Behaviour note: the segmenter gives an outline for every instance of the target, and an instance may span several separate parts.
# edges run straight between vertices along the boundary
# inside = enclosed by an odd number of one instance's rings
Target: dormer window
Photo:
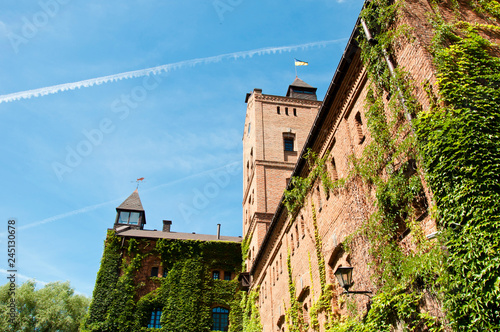
[[[142,230],[146,222],[146,217],[145,212],[140,199],[137,188],[121,205],[116,208],[117,214],[114,227],[116,229],[120,229],[120,231],[127,229],[137,229]]]
[[[120,211],[118,221],[118,223],[123,224],[138,225],[139,223],[140,212],[134,212]]]

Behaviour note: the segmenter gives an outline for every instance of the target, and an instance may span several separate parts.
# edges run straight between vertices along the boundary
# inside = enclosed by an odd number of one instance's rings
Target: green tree
[[[48,283],[43,288],[36,290],[34,281],[27,281],[16,289],[15,294],[15,311],[17,314],[13,324],[9,321],[11,309],[9,305],[11,298],[9,294],[10,283],[0,287],[0,331],[38,331],[42,332],[57,331],[63,332],[70,331],[78,331],[80,323],[88,309],[90,299],[84,296],[74,294],[74,290],[70,286],[69,282],[60,282]]]

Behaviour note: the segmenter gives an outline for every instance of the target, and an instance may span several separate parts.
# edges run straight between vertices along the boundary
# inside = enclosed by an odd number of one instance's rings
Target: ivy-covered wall
[[[392,331],[396,329],[412,331],[500,331],[500,46],[500,3],[495,0],[460,1],[454,0],[371,0],[360,14],[374,38],[368,41],[365,30],[360,27],[358,41],[368,78],[364,114],[369,137],[362,153],[349,156],[349,173],[343,177],[333,176],[327,151],[322,157],[312,150],[307,153],[309,176],[291,179],[291,188],[285,195],[284,205],[290,214],[289,222],[293,223],[300,209],[311,209],[314,247],[308,258],[312,289],[313,269],[318,275],[316,297],[311,302],[308,322],[304,321],[302,304],[296,300],[297,291],[289,255],[287,262],[289,302],[278,299],[284,305],[287,331]],[[260,332],[263,326],[259,312],[259,287],[254,284],[250,292],[240,292],[236,281],[212,280],[210,269],[239,271],[242,265],[241,243],[160,240],[126,240],[122,246],[122,238],[109,232],[90,308],[82,327],[83,331],[149,331],[146,327],[153,309],[160,308],[163,313],[161,320],[163,331],[210,331],[210,308],[216,304],[230,309],[230,332]],[[334,285],[327,283],[324,249],[316,215],[316,206],[307,202],[319,183],[326,195],[335,195],[355,182],[362,184],[370,212],[362,226],[343,241],[343,249],[349,255],[361,241],[367,245],[371,263],[366,269],[370,271],[375,288],[369,311],[360,313],[353,299],[342,294],[338,300]],[[136,283],[134,278],[143,261],[153,255],[160,258],[161,263],[169,272],[166,278],[153,278],[158,288],[139,299],[136,292],[142,285]],[[433,72],[427,81],[402,64],[412,62],[401,57],[401,48],[414,43],[428,59]],[[420,217],[424,210],[436,224],[439,235],[433,241],[426,238]],[[243,258],[248,253],[248,238],[243,244]],[[410,233],[402,245],[402,228]],[[437,306],[432,313],[429,300],[436,300]],[[393,72],[389,69],[387,58],[396,66]],[[336,305],[342,308],[343,317],[339,315]],[[318,266],[310,267],[313,260]]]
[[[229,271],[238,274],[242,264],[240,243],[232,242],[134,238],[123,238],[116,235],[114,231],[109,231],[106,241],[100,269],[98,273],[92,301],[87,315],[82,327],[83,331],[211,331],[212,321],[211,308],[218,306],[229,309],[231,317],[231,331],[241,331],[241,312],[237,277],[230,281],[224,280],[213,280],[211,270]],[[138,291],[145,285],[136,283],[136,277],[146,258],[154,255],[159,258],[164,269],[168,271],[167,277],[149,277],[157,285],[156,289],[139,298]],[[153,309],[162,310],[161,321],[161,329],[147,328]]]
[[[312,151],[307,152],[309,171],[308,176],[292,178],[292,189],[285,193],[285,204],[293,222],[298,210],[303,208],[317,183],[321,183],[326,195],[331,194],[355,179],[361,179],[369,202],[373,202],[374,211],[359,230],[351,234],[342,244],[348,253],[354,242],[363,242],[368,246],[372,262],[369,267],[376,288],[369,312],[345,311],[342,318],[325,323],[320,329],[327,331],[391,331],[395,329],[417,331],[500,331],[500,182],[500,5],[498,1],[401,1],[371,0],[363,10],[361,16],[373,38],[369,40],[365,30],[360,26],[358,39],[369,82],[365,113],[370,139],[361,156],[351,155],[349,174],[343,178],[334,178],[327,166],[328,152],[321,156]],[[402,58],[402,48],[413,43],[431,60],[432,76],[419,77],[418,59]],[[295,286],[290,278],[290,331],[302,325],[301,317],[302,309],[294,302]],[[426,209],[436,223],[439,236],[432,241],[425,237],[419,215]],[[410,235],[402,246],[400,229],[407,229]],[[431,314],[431,300],[436,300],[438,315]],[[344,298],[338,303],[346,308],[352,299]],[[390,70],[387,59],[396,67]],[[428,94],[422,98],[422,90]],[[314,331],[320,328],[310,325]]]

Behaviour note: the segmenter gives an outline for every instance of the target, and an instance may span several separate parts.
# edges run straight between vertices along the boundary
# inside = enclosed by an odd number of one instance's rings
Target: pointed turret
[[[317,97],[316,92],[317,88],[313,87],[297,77],[296,77],[294,81],[288,88],[286,96],[288,97],[302,99],[313,100],[317,100]]]
[[[145,212],[140,199],[137,188],[120,206],[116,208],[117,214],[114,227],[115,228],[123,226],[128,226],[127,229],[143,229],[143,227],[146,222]]]

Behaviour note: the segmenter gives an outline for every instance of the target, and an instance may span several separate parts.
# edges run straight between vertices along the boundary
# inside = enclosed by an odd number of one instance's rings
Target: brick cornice
[[[292,171],[295,166],[296,162],[280,162],[264,160],[256,160],[255,165],[258,166],[267,166],[285,168],[290,168]]]
[[[254,94],[254,97],[255,101],[262,101],[279,103],[281,105],[288,104],[293,106],[294,105],[301,105],[306,106],[317,107],[321,106],[322,102],[323,101],[317,101],[304,99],[292,98],[280,96],[272,95]]]

